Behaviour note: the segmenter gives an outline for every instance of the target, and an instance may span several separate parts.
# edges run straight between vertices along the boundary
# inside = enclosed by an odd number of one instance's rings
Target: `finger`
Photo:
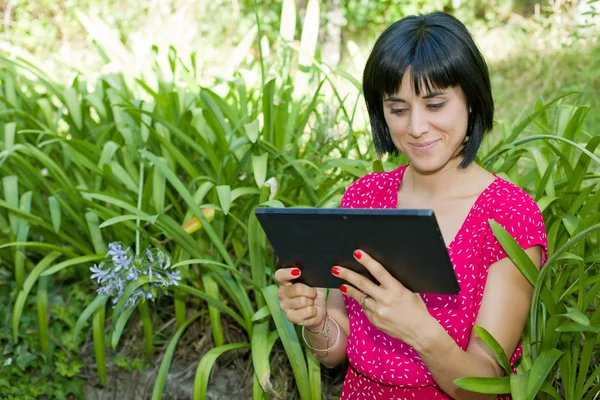
[[[282,268],[275,271],[274,277],[277,282],[280,286],[288,286],[292,285],[292,281],[298,278],[301,274],[301,270],[298,268]]]
[[[316,307],[312,306],[307,307],[297,310],[287,310],[285,313],[288,320],[293,323],[299,325],[310,325],[315,321],[313,321],[317,316],[318,312]]]
[[[332,269],[332,274],[346,281],[351,285],[374,298],[380,298],[383,289],[379,286],[367,278],[362,275],[351,270],[340,266],[334,266]]]
[[[341,291],[358,302],[364,310],[372,311],[374,305],[376,301],[373,297],[369,295],[364,293],[352,286],[347,284],[345,284],[340,287]],[[363,302],[366,296],[370,296],[366,303]]]
[[[398,286],[405,287],[396,279],[378,262],[365,252],[361,250],[356,250],[353,254],[356,260],[367,269],[376,280],[380,283],[381,287],[387,288]]]
[[[303,296],[301,297],[296,297],[284,299],[280,301],[280,308],[285,311],[290,310],[297,310],[313,306],[314,304],[314,299]]]

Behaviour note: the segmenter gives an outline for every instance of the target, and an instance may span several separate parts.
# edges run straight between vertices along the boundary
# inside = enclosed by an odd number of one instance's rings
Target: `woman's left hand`
[[[405,287],[397,280],[379,263],[362,250],[356,250],[354,254],[355,259],[368,270],[371,274],[380,284],[379,286],[365,277],[351,270],[338,266],[332,267],[332,274],[348,282],[340,287],[340,290],[357,301],[362,307],[369,321],[378,329],[415,347],[434,319],[429,313],[421,297]]]

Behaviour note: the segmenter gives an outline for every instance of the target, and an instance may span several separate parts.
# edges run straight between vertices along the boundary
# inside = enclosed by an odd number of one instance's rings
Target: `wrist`
[[[448,345],[447,339],[453,340],[435,318],[428,313],[428,318],[423,319],[425,320],[421,323],[418,332],[411,345],[423,359],[432,354],[437,354],[438,356],[446,352]]]
[[[324,330],[327,320],[327,314],[325,314],[320,322],[315,325],[307,326],[305,326],[306,330],[307,330],[311,333],[318,333]]]

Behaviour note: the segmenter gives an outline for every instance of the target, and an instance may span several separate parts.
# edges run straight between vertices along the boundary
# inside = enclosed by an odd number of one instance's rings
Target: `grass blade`
[[[279,307],[279,302],[277,296],[277,287],[273,284],[261,290],[271,312],[281,340],[293,370],[295,379],[298,386],[298,391],[302,400],[307,400],[311,399],[311,392],[305,357],[295,329],[293,324],[287,320]]]
[[[168,345],[163,357],[156,379],[151,399],[154,400],[161,400],[167,380],[168,373],[175,350],[179,339],[187,327],[204,313],[204,310],[196,313],[187,320],[175,333]]]
[[[510,258],[532,285],[534,285],[539,274],[539,271],[533,262],[512,236],[498,223],[490,219],[489,222],[491,228],[494,234]]]
[[[209,311],[211,329],[215,346],[221,346],[224,344],[224,340],[223,329],[221,321],[221,314],[219,309],[213,306],[209,305],[208,307]],[[202,276],[202,280],[204,287],[206,293],[210,296],[214,298],[219,301],[220,299],[219,287],[214,279],[210,276],[206,274]]]
[[[40,347],[42,351],[47,358],[49,357],[48,311],[48,277],[41,276],[38,281],[37,300],[37,307],[38,323]]]
[[[556,349],[550,349],[541,353],[534,363],[529,373],[527,385],[528,399],[534,399],[545,381],[548,375],[558,360],[563,354],[562,352]]]
[[[502,347],[492,335],[486,330],[480,326],[475,326],[475,332],[487,347],[491,350],[500,366],[502,367],[507,375],[511,375],[511,368],[509,360]]]
[[[138,305],[140,313],[140,317],[143,325],[144,339],[144,347],[146,355],[146,359],[150,360],[152,354],[153,348],[153,337],[152,322],[150,310],[147,302],[143,302]]]
[[[270,380],[271,373],[270,364],[270,352],[268,348],[269,320],[265,322],[254,324],[251,340],[251,353],[254,371],[260,385],[263,391],[277,397],[281,397],[275,390]]]
[[[25,254],[22,247],[17,246],[15,250],[15,254],[14,258],[15,262],[14,271],[17,287],[21,289],[23,286],[23,281],[25,272],[24,268],[25,260]],[[29,222],[26,218],[18,218],[17,232],[16,237],[18,242],[26,242],[29,235]],[[20,208],[24,213],[30,213],[33,192],[29,191],[21,195]]]
[[[104,308],[108,300],[107,296],[98,295],[83,311],[80,315],[78,319],[74,328],[72,338],[74,340],[78,338],[82,329],[84,325],[90,317],[95,311],[101,307]]]
[[[29,293],[40,275],[53,261],[61,255],[59,252],[52,252],[43,258],[33,269],[28,276],[23,285],[23,289],[18,292],[14,305],[12,318],[13,332],[13,338],[16,343],[18,340],[18,335],[20,319]]]
[[[105,307],[102,306],[94,311],[93,322],[93,340],[96,364],[99,378],[101,383],[105,385],[107,381],[106,356],[106,348],[104,327],[105,321]]]
[[[497,394],[510,393],[511,390],[510,385],[510,378],[508,377],[467,377],[454,380],[454,384],[463,389],[466,390],[478,393],[491,394]]]
[[[57,199],[53,196],[49,196],[48,200],[52,224],[55,232],[59,233],[61,225],[61,213],[60,204]]]
[[[205,400],[209,380],[211,371],[218,357],[224,353],[233,350],[246,349],[250,347],[249,343],[234,343],[216,347],[208,351],[199,362],[194,380],[194,400]]]
[[[259,156],[252,156],[252,163],[254,174],[255,181],[258,187],[258,188],[262,188],[263,185],[266,179],[268,162],[268,153],[264,153]]]

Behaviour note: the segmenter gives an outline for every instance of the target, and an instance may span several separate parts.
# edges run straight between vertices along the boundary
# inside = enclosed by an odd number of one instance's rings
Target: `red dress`
[[[459,295],[421,295],[429,311],[463,350],[467,347],[481,303],[489,266],[504,258],[506,254],[492,232],[487,220],[492,219],[504,227],[524,249],[537,245],[543,248],[542,265],[547,260],[547,241],[543,218],[537,205],[531,197],[518,187],[497,176],[477,199],[458,232],[447,248],[461,289]],[[398,399],[450,399],[436,383],[418,354],[411,346],[380,331],[369,322],[358,303],[348,296],[343,296],[349,317],[350,329],[346,351],[350,365],[343,385],[341,399],[353,400]],[[394,171],[369,174],[352,184],[345,193],[341,203],[342,208],[396,208],[399,186],[407,166],[403,165]],[[512,364],[520,357],[522,349],[520,342],[511,359]],[[498,398],[511,398],[507,395]]]

